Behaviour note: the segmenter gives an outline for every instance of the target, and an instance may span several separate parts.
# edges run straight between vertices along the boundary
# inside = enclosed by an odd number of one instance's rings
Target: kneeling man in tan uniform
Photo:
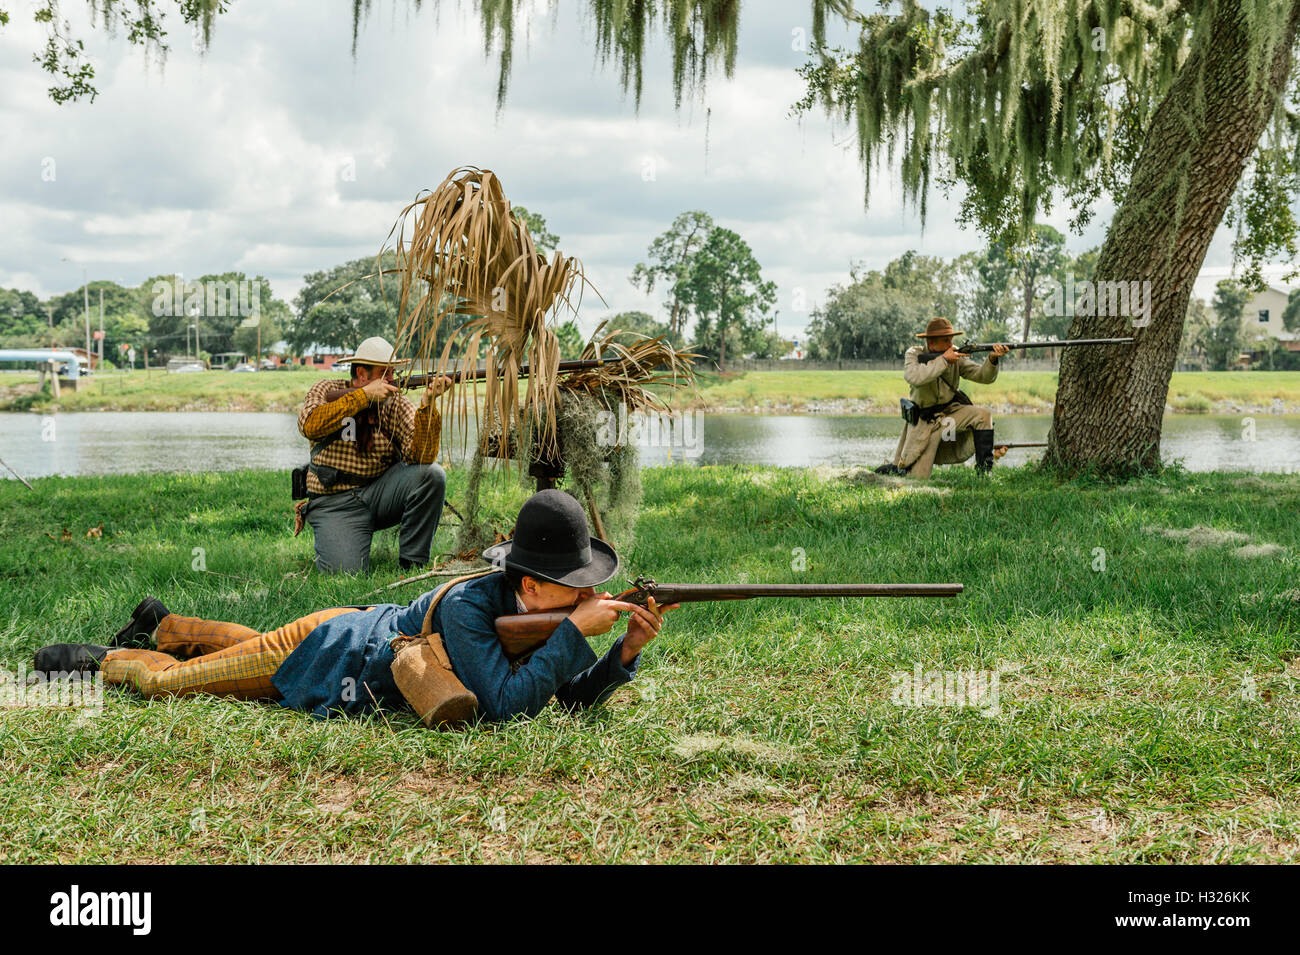
[[[991,409],[974,405],[959,388],[961,378],[980,383],[992,383],[998,376],[998,358],[1010,351],[1006,345],[996,345],[987,360],[980,364],[953,348],[954,337],[965,333],[955,330],[946,317],[930,320],[925,331],[915,336],[925,340],[925,344],[910,347],[904,355],[904,376],[911,389],[910,400],[917,405],[917,421],[906,425],[896,450],[894,465],[911,476],[924,479],[929,477],[935,464],[957,464],[975,456],[977,470],[990,472],[995,457],[1003,456],[994,450]],[[924,352],[940,352],[941,357],[923,363],[917,357]]]

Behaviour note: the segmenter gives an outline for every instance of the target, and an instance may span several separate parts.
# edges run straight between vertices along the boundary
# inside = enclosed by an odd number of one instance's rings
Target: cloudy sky
[[[668,52],[659,38],[647,57],[641,110],[621,91],[616,67],[599,65],[581,3],[535,1],[526,26],[517,27],[513,72],[505,109],[496,112],[496,56],[486,56],[472,3],[380,1],[366,15],[353,59],[350,0],[235,0],[216,24],[209,50],[200,55],[176,13],[169,16],[171,50],[161,67],[124,40],[87,29],[84,5],[68,0],[63,8],[92,55],[100,94],[94,103],[57,106],[47,97],[48,78],[30,59],[45,42],[44,28],[30,20],[31,0],[9,0],[12,22],[0,32],[0,223],[0,286],[29,289],[43,296],[79,287],[83,265],[91,277],[132,285],[159,273],[204,274],[236,269],[268,277],[276,295],[291,301],[306,273],[378,252],[403,205],[461,164],[491,168],[500,176],[511,200],[543,215],[566,253],[579,256],[608,307],[589,294],[579,317],[585,332],[611,312],[637,308],[663,314],[661,296],[640,294],[626,279],[651,242],[683,210],[702,209],[749,241],[766,277],[778,283],[779,328],[793,335],[855,261],[876,269],[909,248],[948,258],[981,245],[977,235],[954,226],[955,205],[935,193],[925,229],[914,210],[903,208],[894,174],[878,172],[866,210],[853,133],[820,117],[790,118],[789,108],[804,92],[795,70],[807,57],[791,47],[795,29],[809,31],[806,3],[750,1],[743,6],[737,67],[730,81],[717,74],[700,98],[673,107]],[[1068,238],[1074,253],[1098,244],[1113,210],[1106,206],[1086,234]],[[1206,275],[1225,274],[1231,261],[1226,233],[1211,248]],[[1047,220],[1066,232],[1063,215]]]

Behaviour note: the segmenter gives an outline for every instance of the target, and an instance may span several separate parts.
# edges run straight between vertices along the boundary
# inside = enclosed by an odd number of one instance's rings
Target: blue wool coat
[[[489,720],[506,720],[518,715],[535,716],[553,696],[571,710],[602,703],[618,686],[634,678],[639,656],[626,668],[621,665],[622,635],[599,660],[580,631],[567,619],[523,664],[513,668],[500,646],[494,628],[494,618],[519,612],[515,596],[501,573],[493,573],[454,586],[433,611],[432,632],[440,633],[457,677],[479,698],[479,716]],[[334,711],[355,713],[376,707],[399,709],[407,706],[390,673],[394,655],[388,643],[396,634],[418,635],[435,592],[430,590],[406,606],[388,604],[337,616],[316,627],[279,667],[271,680],[282,695],[281,705],[323,717]]]

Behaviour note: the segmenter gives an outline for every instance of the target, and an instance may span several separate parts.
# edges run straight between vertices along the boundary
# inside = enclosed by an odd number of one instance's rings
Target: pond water
[[[0,458],[26,477],[241,469],[288,469],[306,461],[307,443],[297,432],[295,415],[278,413],[176,412],[94,412],[51,415],[0,413]],[[669,428],[666,422],[634,432],[644,466],[746,463],[793,467],[878,465],[892,456],[902,423],[894,416],[730,415],[689,415]],[[1178,415],[1166,417],[1161,450],[1166,461],[1180,460],[1191,471],[1300,471],[1300,416]],[[1009,441],[1044,441],[1050,424],[1048,416],[1006,416],[995,420],[998,437]],[[1002,462],[1013,465],[1032,460],[1042,449],[1013,449]],[[451,461],[463,460],[463,451],[453,446]]]

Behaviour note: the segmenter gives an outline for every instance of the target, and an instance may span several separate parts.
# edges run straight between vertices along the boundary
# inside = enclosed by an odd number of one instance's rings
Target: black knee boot
[[[974,429],[973,433],[975,449],[975,469],[981,473],[991,473],[994,461],[994,431],[991,427],[987,429]]]

